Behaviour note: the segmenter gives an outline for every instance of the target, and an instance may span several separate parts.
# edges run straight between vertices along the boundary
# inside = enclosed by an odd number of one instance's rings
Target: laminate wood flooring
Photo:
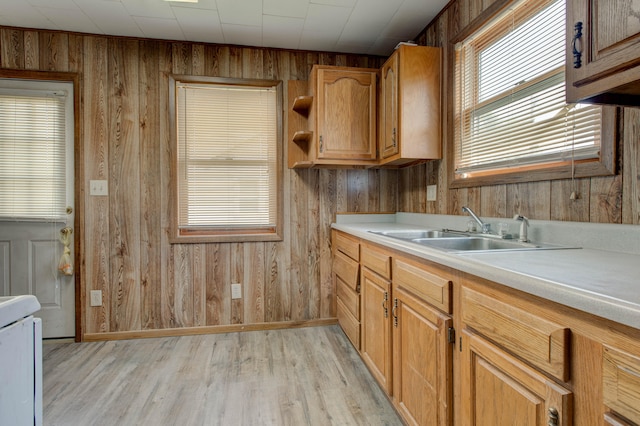
[[[225,425],[402,425],[401,420],[337,325],[291,329],[146,339],[82,343],[46,343],[43,348],[43,400],[45,425],[69,426],[82,425]]]

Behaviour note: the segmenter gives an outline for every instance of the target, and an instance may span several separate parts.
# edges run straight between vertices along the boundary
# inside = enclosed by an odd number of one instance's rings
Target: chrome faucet
[[[486,234],[490,232],[490,224],[488,223],[483,222],[471,209],[465,206],[463,208],[462,206],[462,211],[468,213],[478,224],[480,226],[481,232]]]
[[[514,220],[519,221],[521,222],[520,227],[519,241],[522,242],[528,242],[528,237],[527,232],[529,223],[527,218],[521,215],[517,214],[514,216]]]

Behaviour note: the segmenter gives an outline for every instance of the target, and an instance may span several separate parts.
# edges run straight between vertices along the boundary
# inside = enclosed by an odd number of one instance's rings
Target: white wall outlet
[[[237,283],[233,283],[235,284],[231,284],[231,298],[234,299],[239,299],[242,297],[241,284]]]
[[[427,185],[427,193],[426,195],[427,201],[436,201],[437,195],[437,185]]]
[[[102,291],[100,290],[91,290],[90,295],[91,300],[90,301],[90,305],[93,307],[98,306],[102,306]]]
[[[107,180],[90,180],[90,195],[93,196],[107,196],[108,194],[108,184]]]

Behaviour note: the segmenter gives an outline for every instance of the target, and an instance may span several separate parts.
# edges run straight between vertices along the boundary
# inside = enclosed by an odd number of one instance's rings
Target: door
[[[319,69],[317,79],[317,110],[317,131],[318,135],[317,158],[322,159],[376,160],[376,120],[377,116],[376,103],[376,71],[359,71],[339,69],[335,70]]]
[[[402,416],[409,425],[422,425],[445,426],[451,424],[452,412],[452,366],[452,345],[448,339],[448,331],[452,326],[452,319],[447,315],[441,313],[400,287],[394,287],[394,302],[392,311],[393,329],[393,363],[394,399]]]
[[[462,423],[466,425],[482,426],[507,425],[536,426],[567,426],[572,424],[571,417],[572,393],[558,385],[540,373],[479,337],[464,331],[461,342],[462,347],[461,364],[461,379]]]
[[[31,294],[36,296],[42,307],[34,316],[42,318],[44,338],[75,337],[75,284],[73,275],[67,275],[59,270],[60,262],[66,248],[60,238],[62,228],[70,233],[68,258],[73,261],[74,192],[73,187],[73,143],[74,139],[73,83],[0,79],[0,187],[0,295],[12,295]],[[18,99],[14,108],[9,100]]]
[[[364,267],[362,277],[361,293],[362,315],[361,321],[362,325],[361,346],[362,356],[365,363],[369,368],[372,374],[390,396],[392,392],[391,371],[391,332],[389,319],[391,311],[391,283]]]
[[[381,73],[381,99],[381,120],[380,157],[382,159],[389,157],[398,153],[398,80],[398,54],[394,53],[387,61],[382,68]]]

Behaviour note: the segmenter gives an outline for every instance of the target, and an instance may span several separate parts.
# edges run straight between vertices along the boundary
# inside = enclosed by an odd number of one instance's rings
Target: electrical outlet
[[[95,196],[107,196],[108,194],[108,184],[107,180],[90,180],[90,195]]]
[[[90,295],[91,301],[90,305],[93,307],[98,306],[102,306],[102,291],[100,290],[91,290]]]
[[[427,201],[436,201],[437,195],[437,185],[427,185],[427,189],[426,198]]]
[[[235,284],[231,284],[231,298],[234,299],[240,299],[242,296],[241,288],[241,284],[237,283],[233,283]]]

